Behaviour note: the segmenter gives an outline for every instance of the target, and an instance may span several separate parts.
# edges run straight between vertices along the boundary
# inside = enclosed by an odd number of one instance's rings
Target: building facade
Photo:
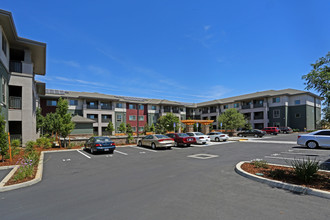
[[[244,115],[246,119],[250,122],[253,128],[260,129],[270,126],[281,127],[290,127],[302,130],[311,130],[316,129],[317,125],[321,118],[321,98],[309,92],[291,89],[284,90],[271,90],[200,103],[183,103],[166,100],[153,99],[130,97],[107,95],[106,94],[52,90],[46,90],[46,94],[42,96],[40,101],[43,115],[55,111],[57,102],[60,97],[68,99],[69,105],[69,111],[74,115],[79,115],[94,120],[93,129],[95,135],[111,135],[105,130],[110,120],[113,123],[116,133],[120,133],[119,129],[120,123],[129,123],[132,127],[134,132],[138,131],[142,133],[146,122],[150,126],[156,123],[158,118],[171,112],[181,120],[191,119],[214,120],[213,125],[214,130],[221,128],[217,122],[218,116],[228,109],[234,108]]]
[[[38,135],[36,129],[36,109],[39,104],[39,95],[45,93],[45,83],[35,81],[35,75],[45,75],[46,66],[46,44],[39,42],[19,37],[17,34],[13,19],[11,13],[0,9],[0,43],[1,47],[0,52],[0,68],[1,86],[0,90],[1,102],[1,109],[6,121],[6,127],[9,132],[12,139],[20,139],[24,143],[30,140],[35,140]]]

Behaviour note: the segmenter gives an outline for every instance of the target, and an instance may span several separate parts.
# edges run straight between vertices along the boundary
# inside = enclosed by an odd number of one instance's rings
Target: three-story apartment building
[[[2,114],[4,115],[6,122],[6,127],[13,139],[20,139],[24,143],[29,140],[34,140],[38,135],[36,131],[36,108],[38,105],[39,94],[45,94],[45,83],[35,81],[35,75],[45,75],[46,57],[46,44],[28,39],[19,37],[17,34],[14,22],[11,13],[0,9],[0,43],[1,47],[0,52],[0,71],[1,83],[0,94]]]

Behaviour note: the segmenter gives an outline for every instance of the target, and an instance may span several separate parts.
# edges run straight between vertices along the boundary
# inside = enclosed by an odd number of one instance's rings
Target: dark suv
[[[261,138],[262,137],[265,135],[265,132],[257,129],[254,129],[250,130],[245,130],[238,133],[237,136],[242,137],[250,136],[259,137]]]
[[[292,128],[288,127],[281,127],[279,128],[281,133],[286,133],[284,134],[292,133],[293,132]]]

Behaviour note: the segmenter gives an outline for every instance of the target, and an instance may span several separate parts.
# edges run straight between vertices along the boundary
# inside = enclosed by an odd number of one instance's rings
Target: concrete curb
[[[325,191],[301,186],[293,184],[290,184],[279,181],[268,179],[248,173],[241,168],[242,164],[251,162],[249,161],[243,161],[238,163],[235,167],[235,171],[239,174],[247,178],[258,182],[267,184],[271,186],[272,187],[274,187],[282,189],[301,194],[305,194],[317,196],[323,198],[330,199],[330,192]],[[282,166],[283,165],[271,164],[270,165]]]
[[[5,186],[4,186],[8,181],[14,174],[19,167],[19,165],[11,166],[7,166],[6,165],[7,169],[13,168],[10,172],[0,183],[0,192],[3,192],[17,189],[33,185],[41,181],[42,179],[43,170],[44,154],[46,153],[65,152],[69,152],[81,150],[82,149],[70,149],[68,150],[64,150],[46,151],[42,151],[40,157],[40,159],[38,165],[37,172],[35,178],[29,181],[13,185]]]

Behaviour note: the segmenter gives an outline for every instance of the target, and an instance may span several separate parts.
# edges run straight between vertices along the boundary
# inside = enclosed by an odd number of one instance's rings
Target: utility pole
[[[139,138],[139,104],[137,104],[137,141]]]

